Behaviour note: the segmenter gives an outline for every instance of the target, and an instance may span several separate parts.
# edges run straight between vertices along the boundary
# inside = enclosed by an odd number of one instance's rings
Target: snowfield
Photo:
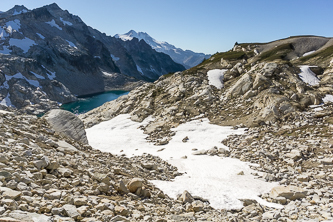
[[[60,30],[62,30],[62,28],[56,23],[54,19],[53,19],[49,22],[44,22],[50,25],[51,27],[55,27]]]
[[[145,140],[146,136],[139,127],[146,124],[153,119],[149,117],[141,123],[130,121],[130,114],[122,114],[108,121],[103,122],[93,127],[86,130],[89,143],[93,148],[119,155],[124,154],[129,157],[136,155],[140,155],[147,153],[160,157],[178,168],[180,172],[185,173],[181,176],[179,176],[173,181],[150,181],[171,197],[176,198],[176,194],[181,194],[184,190],[188,190],[192,195],[199,196],[209,200],[212,207],[224,209],[238,209],[242,208],[242,203],[239,199],[247,198],[256,199],[259,203],[275,207],[281,207],[280,205],[269,203],[259,198],[258,195],[271,190],[278,183],[270,183],[255,179],[249,166],[250,164],[237,159],[227,158],[221,158],[216,156],[194,155],[192,149],[205,150],[215,147],[229,149],[220,142],[230,134],[241,134],[245,131],[242,129],[234,130],[229,127],[223,127],[211,124],[208,119],[196,120],[183,124],[173,130],[177,133],[168,144],[163,146],[155,146]],[[190,139],[185,144],[182,139],[187,136]],[[244,175],[237,175],[243,170]]]
[[[302,72],[298,74],[301,79],[306,83],[312,86],[317,85],[318,85],[320,81],[317,77],[315,73],[312,72],[310,68],[312,66],[302,65],[304,66],[300,66],[301,71]]]
[[[222,89],[224,86],[223,77],[224,79],[224,72],[228,70],[226,69],[215,69],[207,72],[209,83],[209,85],[213,85],[214,86],[218,89]]]
[[[12,38],[9,40],[9,44],[12,46],[14,46],[18,47],[22,49],[24,53],[27,53],[29,51],[30,47],[34,46],[32,45],[37,45],[36,42],[26,37],[23,39],[16,39]]]

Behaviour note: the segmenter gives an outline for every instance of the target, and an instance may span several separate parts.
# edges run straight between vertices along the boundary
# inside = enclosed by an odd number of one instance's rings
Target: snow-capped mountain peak
[[[153,38],[148,34],[145,32],[137,32],[133,30],[130,30],[130,31],[124,34],[119,34],[115,35],[116,38],[120,38],[124,41],[130,41],[134,38],[136,38],[140,40],[143,40],[148,44],[154,49],[159,52],[161,52],[169,55],[174,61],[183,65],[187,68],[189,68],[197,65],[201,62],[202,62],[204,58],[209,58],[210,56],[211,55],[206,55],[202,53],[196,53],[190,50],[184,50],[180,48],[175,47],[175,46],[164,41],[159,41]]]
[[[124,41],[129,41],[133,39],[134,38],[138,38],[136,39],[142,40],[142,39],[147,43],[149,44],[155,49],[153,46],[157,47],[158,48],[157,44],[169,44],[167,43],[162,41],[158,41],[153,38],[148,34],[145,32],[137,32],[133,30],[130,30],[128,33],[120,35],[118,34],[114,36],[117,38],[119,38],[123,40]]]

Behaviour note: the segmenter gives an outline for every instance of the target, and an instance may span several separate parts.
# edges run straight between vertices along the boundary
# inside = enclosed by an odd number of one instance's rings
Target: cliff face
[[[16,6],[7,12],[1,13],[0,30],[0,97],[1,104],[7,106],[11,105],[21,109],[29,105],[39,104],[34,108],[41,109],[57,106],[56,102],[65,103],[76,100],[76,96],[90,94],[112,89],[130,89],[140,80],[149,81],[155,81],[160,75],[185,69],[181,66],[173,62],[168,56],[161,56],[147,45],[134,41],[129,44],[133,45],[128,50],[121,40],[101,34],[100,32],[89,27],[77,16],[71,14],[67,11],[60,8],[54,3],[34,10],[29,10],[22,6]],[[148,54],[144,58],[140,56]],[[17,88],[21,89],[19,94]]]

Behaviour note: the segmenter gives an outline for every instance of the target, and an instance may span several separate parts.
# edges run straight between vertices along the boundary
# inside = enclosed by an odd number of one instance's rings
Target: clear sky
[[[235,42],[267,42],[296,35],[315,35],[333,37],[333,0],[9,0],[1,0],[0,5],[0,11],[7,11],[15,5],[23,5],[31,9],[56,2],[61,8],[79,16],[86,24],[109,35],[123,34],[131,30],[146,32],[157,40],[167,42],[183,49],[189,49],[197,52],[212,53],[226,51],[232,48]]]

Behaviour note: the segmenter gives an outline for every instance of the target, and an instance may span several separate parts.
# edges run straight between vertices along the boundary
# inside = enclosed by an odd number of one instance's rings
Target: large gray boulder
[[[236,97],[240,95],[244,95],[252,86],[253,85],[253,81],[251,77],[248,73],[246,73],[227,91],[226,96],[228,98],[232,98]]]
[[[86,144],[88,144],[88,142],[83,122],[75,115],[71,112],[59,109],[54,109],[47,112],[44,116],[45,120],[50,124],[53,130],[62,135],[80,142]]]

